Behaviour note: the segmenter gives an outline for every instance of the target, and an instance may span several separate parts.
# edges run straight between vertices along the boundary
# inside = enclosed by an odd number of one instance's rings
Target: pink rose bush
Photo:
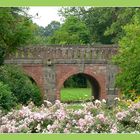
[[[53,104],[48,101],[44,101],[44,103],[41,107],[37,107],[32,104],[34,103],[31,103],[27,106],[23,106],[19,109],[17,110],[13,110],[7,114],[3,114],[0,110],[0,133],[139,133],[140,131],[140,102],[137,103],[131,102],[131,104],[124,108],[118,104],[116,107],[109,108],[107,102],[106,104],[106,100],[102,100],[102,101],[97,100],[94,102],[90,102],[81,104],[82,108],[83,109],[73,110],[75,109],[70,109],[68,104],[64,104],[57,100],[56,100],[55,104]],[[118,102],[122,102],[119,99]]]

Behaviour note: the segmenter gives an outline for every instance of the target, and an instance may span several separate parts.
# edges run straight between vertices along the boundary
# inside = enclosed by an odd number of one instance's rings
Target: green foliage
[[[118,41],[124,34],[122,27],[131,22],[133,18],[134,15],[138,12],[140,12],[140,8],[130,7],[132,8],[124,7],[104,7],[106,8],[100,7],[92,7],[88,8],[80,7],[65,7],[67,8],[62,8],[59,12],[61,16],[67,19],[70,15],[75,16],[82,20],[86,25],[90,32],[90,42],[91,44],[97,42],[104,44],[107,44],[118,43]]]
[[[91,41],[89,42],[93,43],[98,42],[104,44],[111,44],[112,42],[112,36],[108,35],[104,35],[105,31],[106,31],[107,27],[110,27],[112,23],[113,17],[112,19],[112,15],[113,15],[115,11],[114,12],[114,8],[90,8],[84,12],[83,15],[82,19],[84,20],[86,24],[90,31],[90,33]]]
[[[47,45],[48,43],[48,37],[52,36],[54,32],[60,28],[60,23],[56,21],[52,21],[52,22],[45,27],[45,28],[41,26],[39,26],[36,24],[32,24],[33,32],[33,37],[32,35],[30,42],[29,40],[29,44],[34,45]]]
[[[18,67],[14,66],[9,66],[5,65],[0,67],[0,81],[4,82],[3,83],[8,85],[12,93],[15,98],[15,101],[18,103],[25,104],[29,104],[27,103],[31,100],[37,105],[41,105],[42,101],[41,94],[38,88],[36,87],[35,86],[31,81]]]
[[[5,110],[10,110],[15,104],[14,99],[12,95],[12,91],[11,93],[9,86],[8,88],[8,85],[2,83],[4,82],[0,82],[0,109]]]
[[[124,36],[124,32],[123,27],[128,24],[132,22],[134,17],[137,13],[138,11],[140,14],[140,8],[130,7],[126,7],[128,8],[113,8],[112,15],[112,22],[110,26],[108,27],[107,28],[104,34],[106,35],[110,35],[112,38],[112,42],[118,43],[119,39],[120,39]]]
[[[47,38],[44,34],[45,30],[44,27],[39,26],[36,24],[32,24],[33,31],[33,35],[28,43],[32,46],[36,45],[34,46],[39,45],[46,45],[47,43]]]
[[[86,77],[87,76],[85,76],[82,74],[77,74],[75,75],[74,75],[68,78],[64,83],[64,87],[67,87],[71,88],[69,87],[73,88],[71,87],[76,88],[86,88],[90,85],[88,85],[88,81]]]
[[[60,26],[60,22],[56,21],[52,21],[51,23],[47,25],[44,29],[44,34],[46,37],[51,36],[52,36],[55,31],[59,29],[61,25]]]
[[[121,71],[119,74],[118,74],[116,83],[117,85],[126,96],[131,98],[133,93],[133,95],[137,95],[140,94],[140,54],[140,20],[139,16],[135,16],[133,22],[130,24],[126,25],[123,29],[125,33],[124,37],[120,40],[119,44],[120,46],[118,54],[114,58],[114,62],[120,67]]]
[[[31,96],[31,100],[35,103],[36,106],[40,106],[43,102],[42,97],[40,90],[35,83],[32,83],[31,94],[32,92]]]
[[[89,43],[89,32],[84,22],[83,22],[76,17],[75,16],[71,16],[69,17],[68,17],[63,25],[55,32],[54,31],[53,37],[52,35],[49,39],[48,37],[49,43],[50,44],[59,44],[63,45],[70,44],[85,44]]]
[[[28,41],[32,35],[32,22],[29,17],[28,17],[26,13],[26,9],[25,8],[9,7],[0,7],[0,64],[3,64],[4,58],[5,58],[7,54],[15,50],[16,48],[21,46],[27,43],[28,43]]]

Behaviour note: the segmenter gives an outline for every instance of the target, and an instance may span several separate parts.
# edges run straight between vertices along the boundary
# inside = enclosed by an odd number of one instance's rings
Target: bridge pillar
[[[106,87],[107,93],[108,102],[112,102],[114,99],[114,98],[118,96],[118,90],[115,86],[115,77],[118,72],[118,67],[114,65],[108,64],[107,65],[107,71],[106,75],[107,83]]]
[[[44,99],[48,100],[52,102],[54,102],[56,99],[56,82],[55,69],[55,65],[51,65],[51,66],[46,65],[44,68],[44,75],[45,73],[44,78],[44,86],[46,94],[44,95]]]

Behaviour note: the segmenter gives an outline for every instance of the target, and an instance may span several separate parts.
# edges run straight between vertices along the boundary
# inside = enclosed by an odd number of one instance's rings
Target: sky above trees
[[[62,7],[48,7],[50,6],[46,7],[45,6],[43,7],[28,7],[30,8],[29,10],[29,14],[33,16],[34,18],[32,19],[34,23],[39,24],[37,25],[45,27],[53,21],[56,20],[54,21],[59,21],[60,23],[60,18],[58,14],[58,10]],[[36,16],[36,13],[38,13],[38,16]]]

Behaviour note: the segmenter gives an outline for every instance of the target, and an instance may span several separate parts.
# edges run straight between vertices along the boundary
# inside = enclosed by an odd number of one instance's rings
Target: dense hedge
[[[9,110],[15,105],[14,98],[12,95],[12,91],[11,93],[9,86],[8,88],[8,85],[2,83],[4,82],[0,82],[0,109],[3,110]]]
[[[26,104],[28,104],[29,101],[33,101],[35,104],[36,105],[40,105],[42,104],[42,100],[41,96],[40,91],[37,87],[23,72],[19,67],[11,65],[4,65],[0,67],[0,81],[2,81],[5,85],[6,83],[8,87],[11,92],[12,96],[14,97],[14,101],[17,103]]]

